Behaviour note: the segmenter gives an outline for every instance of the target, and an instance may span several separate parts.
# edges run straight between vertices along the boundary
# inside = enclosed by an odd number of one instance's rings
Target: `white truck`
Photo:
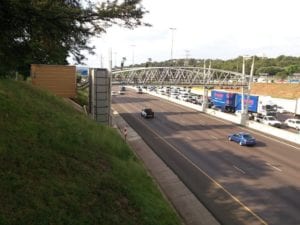
[[[299,97],[296,101],[295,113],[295,117],[300,119],[300,99]]]
[[[272,101],[272,97],[270,96],[259,96],[259,98],[257,112],[259,115],[268,116],[276,116],[277,110],[277,105]]]
[[[267,125],[273,126],[279,128],[282,126],[282,123],[279,121],[273,116],[257,116],[256,119],[257,122],[260,122]]]

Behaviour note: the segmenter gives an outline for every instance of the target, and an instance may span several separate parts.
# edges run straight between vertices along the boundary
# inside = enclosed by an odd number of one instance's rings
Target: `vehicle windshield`
[[[300,121],[296,121],[296,124],[300,124]]]
[[[268,120],[275,120],[275,118],[273,117],[268,117]]]
[[[277,111],[277,106],[275,105],[266,105],[262,108],[265,108],[266,111]]]
[[[248,134],[245,134],[243,135],[244,139],[249,140],[254,138],[252,136]]]

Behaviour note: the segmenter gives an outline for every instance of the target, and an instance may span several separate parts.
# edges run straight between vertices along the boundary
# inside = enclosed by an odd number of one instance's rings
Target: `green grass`
[[[88,100],[89,88],[85,88],[83,89],[77,90],[77,95],[73,100],[80,105],[83,106],[83,105],[88,106]]]
[[[152,180],[145,171],[142,165],[115,130],[97,124],[76,111],[59,98],[37,89],[26,83],[0,79],[0,224],[11,225],[51,225],[95,225],[116,225],[120,224],[129,225],[173,225],[180,224],[178,217],[170,206],[165,200]]]

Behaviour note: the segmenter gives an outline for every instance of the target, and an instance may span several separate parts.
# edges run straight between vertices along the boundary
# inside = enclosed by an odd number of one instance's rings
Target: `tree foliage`
[[[255,56],[254,75],[258,75],[262,74],[272,76],[276,75],[279,78],[283,79],[290,75],[292,75],[295,73],[300,73],[300,57],[287,56],[281,55],[276,58],[272,58],[260,57]],[[205,62],[207,69],[211,62],[211,68],[231,71],[235,71],[241,73],[242,73],[243,56],[240,56],[234,59],[225,60],[217,59],[195,59],[193,58],[189,59],[188,65],[191,66],[203,67]],[[161,62],[152,62],[150,66],[184,66],[184,61],[187,59],[175,59],[171,61],[169,60]],[[245,70],[246,74],[250,74],[252,60],[246,60],[245,63]],[[146,64],[140,64],[143,66]]]
[[[89,45],[89,39],[93,36],[97,36],[106,31],[107,28],[113,25],[119,25],[131,29],[135,27],[149,24],[143,23],[142,19],[146,11],[141,4],[141,0],[124,0],[120,2],[118,0],[108,1],[96,4],[89,0],[2,0],[0,3],[0,26],[1,30],[0,41],[0,74],[6,74],[17,71],[21,72],[25,75],[29,75],[29,66],[34,63],[53,64],[67,64],[67,58],[70,54],[76,62],[80,63],[85,58],[81,50],[85,50],[92,54],[94,47]]]

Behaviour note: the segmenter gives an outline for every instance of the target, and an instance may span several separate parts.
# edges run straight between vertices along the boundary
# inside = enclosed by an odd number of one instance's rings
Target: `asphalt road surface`
[[[112,106],[158,155],[178,176],[197,197],[210,211],[221,224],[236,225],[245,224],[300,225],[300,145],[287,143],[256,131],[233,124],[196,111],[147,94],[138,94],[133,90],[127,89],[125,95],[112,96]],[[228,141],[227,135],[240,131],[245,131],[253,135],[257,140],[257,145],[253,147],[240,146],[236,143]],[[143,107],[151,107],[155,113],[155,119],[143,119],[140,114]]]

